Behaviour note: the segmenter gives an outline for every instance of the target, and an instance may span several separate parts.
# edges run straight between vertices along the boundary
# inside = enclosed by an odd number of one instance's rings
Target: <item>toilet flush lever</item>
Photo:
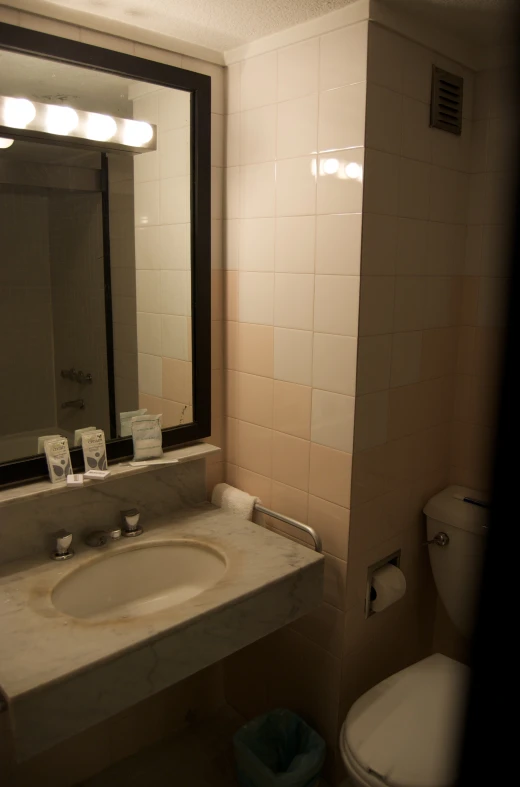
[[[448,545],[450,541],[449,535],[442,531],[440,531],[431,539],[423,543],[423,546],[427,546],[433,544],[434,544],[440,547],[444,547]]]

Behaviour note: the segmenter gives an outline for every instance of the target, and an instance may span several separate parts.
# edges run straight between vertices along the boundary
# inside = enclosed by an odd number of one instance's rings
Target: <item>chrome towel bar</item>
[[[322,552],[322,543],[320,535],[311,527],[292,518],[278,513],[270,509],[265,507],[259,503],[256,503],[254,507],[255,510],[266,515],[279,520],[296,528],[305,532],[313,538],[315,546],[315,550],[320,553]]]

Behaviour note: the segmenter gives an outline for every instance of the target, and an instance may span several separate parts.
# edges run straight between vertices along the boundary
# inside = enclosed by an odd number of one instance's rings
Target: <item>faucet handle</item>
[[[122,535],[126,537],[133,537],[143,534],[143,529],[139,526],[140,512],[136,509],[128,509],[130,510],[120,511],[124,521]]]
[[[56,539],[55,548],[50,557],[55,560],[65,560],[70,558],[74,555],[74,551],[70,548],[73,537],[71,533],[63,529],[56,533]]]

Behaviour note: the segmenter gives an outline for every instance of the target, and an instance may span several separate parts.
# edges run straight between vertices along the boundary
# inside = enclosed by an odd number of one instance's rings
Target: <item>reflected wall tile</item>
[[[189,360],[189,355],[187,321],[186,317],[171,315],[161,315],[161,332],[162,354],[168,358],[176,358],[180,360]]]
[[[144,312],[137,312],[137,344],[139,352],[154,355],[162,355],[161,349],[162,345],[161,338],[161,316],[158,314],[152,314]]]
[[[175,401],[184,404],[192,404],[192,398],[193,372],[191,363],[184,361],[162,358],[162,394],[163,398]]]
[[[159,397],[162,397],[162,360],[160,357],[139,353],[138,358],[138,374],[139,390],[144,393]]]

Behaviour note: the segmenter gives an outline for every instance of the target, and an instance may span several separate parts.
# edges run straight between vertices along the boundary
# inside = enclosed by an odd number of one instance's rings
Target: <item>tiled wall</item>
[[[105,314],[101,193],[70,193],[57,191],[49,194],[49,228],[54,336],[54,369],[56,393],[57,424],[60,429],[70,432],[85,426],[97,426],[110,435]],[[72,368],[92,374],[93,384],[83,385],[61,377],[61,370]],[[63,402],[81,398],[85,401],[85,409],[61,408]]]
[[[0,435],[29,431],[56,424],[54,377],[54,362],[51,284],[49,257],[48,201],[46,196],[13,192],[3,188],[0,194],[0,246],[2,258],[0,266],[0,334],[2,338],[2,376],[6,382],[0,386]]]
[[[226,687],[229,700],[248,715],[280,702],[300,710],[318,727],[332,748],[336,742],[343,623],[346,606],[346,581],[357,347],[366,89],[367,23],[360,23],[231,65],[229,71],[226,192],[225,253],[226,380],[225,390],[227,481],[260,497],[264,504],[316,527],[323,537],[326,562],[325,602],[321,609],[289,630],[278,633],[230,659]]]
[[[132,85],[130,94],[134,107],[134,117],[157,125],[158,150],[134,156],[136,251],[138,359],[139,381],[139,404],[150,411],[163,413],[163,426],[172,426],[192,421],[191,307],[190,256],[190,98],[188,93],[141,84]]]
[[[509,260],[510,208],[511,202],[509,174],[515,171],[517,153],[514,147],[517,112],[512,92],[514,77],[511,66],[477,72],[476,76],[472,143],[470,159],[470,194],[466,246],[464,306],[461,322],[457,363],[451,461],[451,481],[485,492],[489,490],[494,425],[500,376],[502,333],[506,312],[505,291]]]

